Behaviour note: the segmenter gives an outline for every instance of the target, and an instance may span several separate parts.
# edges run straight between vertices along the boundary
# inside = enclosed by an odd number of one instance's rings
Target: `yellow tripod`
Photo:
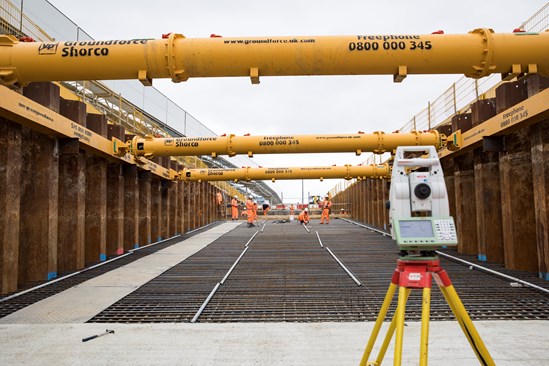
[[[420,366],[426,366],[428,359],[428,343],[430,312],[430,298],[432,278],[433,276],[448,304],[477,357],[481,365],[495,365],[495,364],[472,322],[467,312],[455,290],[446,271],[440,267],[439,259],[435,257],[428,260],[399,259],[388,290],[361,360],[360,366],[376,366],[381,364],[396,328],[396,337],[394,351],[394,365],[400,366],[402,361],[402,351],[406,302],[413,288],[423,288],[420,344]],[[376,361],[368,361],[383,322],[395,293],[399,285],[398,304]]]

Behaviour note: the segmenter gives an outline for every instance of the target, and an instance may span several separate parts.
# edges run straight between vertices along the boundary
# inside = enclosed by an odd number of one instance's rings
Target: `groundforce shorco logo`
[[[91,41],[73,42],[71,41],[62,43],[61,53],[61,57],[101,57],[108,56],[111,50],[109,46],[119,45],[117,46],[126,45],[143,45],[147,43],[147,39],[135,39],[133,40],[122,40],[100,41]],[[38,51],[39,55],[56,54],[58,49],[59,43],[44,43],[39,46]]]
[[[38,51],[39,55],[44,55],[55,54],[57,51],[58,44],[56,43],[42,43],[39,47]]]

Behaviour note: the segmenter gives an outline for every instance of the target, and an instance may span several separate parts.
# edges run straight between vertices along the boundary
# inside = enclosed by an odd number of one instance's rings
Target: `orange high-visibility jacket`
[[[248,222],[252,222],[254,219],[254,214],[253,209],[254,205],[251,199],[248,199],[246,202],[247,218]]]
[[[231,202],[231,210],[233,220],[235,217],[237,220],[238,216],[238,200],[234,198],[233,198]]]

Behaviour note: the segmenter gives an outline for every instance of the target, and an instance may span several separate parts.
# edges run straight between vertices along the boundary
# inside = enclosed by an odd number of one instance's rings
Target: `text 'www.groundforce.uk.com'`
[[[224,40],[224,44],[242,44],[246,45],[251,44],[272,44],[295,43],[315,43],[315,39],[299,39],[295,38],[285,39],[273,39],[267,38],[269,39],[244,39],[228,40]]]

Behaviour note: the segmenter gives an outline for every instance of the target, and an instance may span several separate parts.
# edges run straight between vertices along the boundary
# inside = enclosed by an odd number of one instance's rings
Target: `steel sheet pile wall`
[[[548,120],[542,119],[535,123],[511,130],[507,134],[484,139],[482,146],[443,159],[443,166],[454,166],[445,171],[450,194],[453,195],[460,241],[459,252],[476,255],[480,261],[503,262],[507,268],[539,272],[541,278],[549,279],[547,266],[549,262],[547,195],[548,184],[547,155],[549,139]],[[464,132],[501,113],[508,113],[512,119],[515,114],[523,112],[519,103],[536,94],[549,86],[549,79],[531,75],[517,81],[500,85],[496,90],[496,97],[477,101],[471,105],[470,122],[458,116],[454,117],[453,132],[459,128]]]
[[[389,196],[389,188],[386,180],[374,178],[368,178],[357,181],[348,188],[334,196],[333,202],[344,207],[348,207],[348,212],[353,220],[363,222],[380,229],[385,230],[389,230],[389,225],[388,211],[385,206]]]
[[[442,160],[449,197],[451,215],[455,218],[460,242],[458,249],[459,253],[476,255],[480,261],[503,263],[506,268],[538,272],[540,277],[549,280],[549,120],[537,117],[528,121],[529,116],[521,115],[525,122],[514,128],[498,134],[485,137],[481,143],[446,156]],[[508,113],[511,120],[515,114],[527,111],[520,103],[549,87],[549,79],[534,75],[530,75],[516,81],[502,84],[495,90],[495,97],[478,100],[470,106],[470,112],[453,116],[450,124],[438,127],[439,131],[448,134],[459,129],[463,133],[501,113]],[[376,227],[388,229],[388,211],[381,203],[387,199],[388,189],[382,180],[366,179],[355,183],[335,196],[334,201],[349,201],[352,218]]]
[[[207,183],[187,183],[167,180],[122,160],[97,155],[83,147],[83,143],[75,138],[61,138],[41,133],[11,120],[0,118],[0,294],[6,294],[26,286],[32,282],[50,280],[62,274],[80,269],[135,248],[189,231],[221,218],[215,199],[217,188]],[[107,124],[106,116],[86,113],[86,105],[78,101],[61,99],[58,85],[51,83],[33,83],[23,89],[23,95],[37,102],[104,137],[126,139],[123,127]],[[175,170],[183,168],[167,157],[153,159],[158,164]]]

